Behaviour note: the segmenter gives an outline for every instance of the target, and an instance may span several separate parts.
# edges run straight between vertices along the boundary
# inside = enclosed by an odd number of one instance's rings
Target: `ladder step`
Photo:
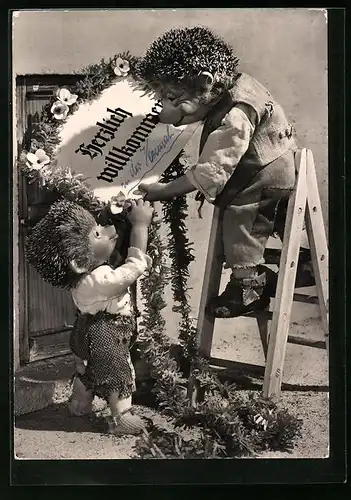
[[[293,302],[297,302],[311,304],[319,304],[318,299],[318,297],[314,296],[310,296],[303,294],[298,293],[294,293],[293,300]],[[266,311],[259,311],[258,313],[256,312],[250,313],[245,316],[251,317],[255,317],[259,314],[264,316],[265,315],[269,316],[270,312]]]
[[[265,367],[263,366],[231,360],[224,359],[211,357],[209,359],[209,364],[214,366],[232,369],[240,369],[249,373],[263,375],[264,373]]]
[[[309,296],[304,294],[296,293],[295,293],[293,297],[293,301],[296,302],[312,304],[319,304],[318,299],[318,297],[314,296]]]
[[[317,304],[318,306],[318,297],[305,295],[306,294],[295,293],[293,297],[293,301],[296,302],[311,304]],[[243,316],[246,317],[257,318],[258,316],[262,318],[263,319],[271,320],[272,318],[273,312],[266,310],[262,310],[264,311],[254,311]]]
[[[264,255],[265,260],[265,264],[272,265],[278,265],[279,267],[281,255],[282,250],[277,248],[266,248]],[[306,263],[311,261],[311,254],[309,249],[301,248],[300,247],[299,258],[299,263],[301,264]]]
[[[317,296],[309,296],[305,294],[298,293],[294,293],[293,300],[293,302],[296,302],[310,304],[319,304]],[[272,298],[275,298],[273,295]]]
[[[326,342],[324,341],[319,341],[310,339],[306,339],[296,336],[288,336],[288,343],[316,348],[321,349],[326,349]]]

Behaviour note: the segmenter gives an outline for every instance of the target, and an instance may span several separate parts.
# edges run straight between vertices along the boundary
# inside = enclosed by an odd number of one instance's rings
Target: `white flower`
[[[54,115],[55,119],[62,120],[66,118],[69,111],[69,107],[77,101],[78,96],[75,94],[71,94],[69,90],[65,88],[60,88],[56,93],[57,101],[55,101],[51,108],[51,111]]]
[[[60,101],[68,106],[70,106],[76,102],[79,95],[73,94],[66,88],[62,88],[57,91],[56,95],[59,101]]]
[[[112,197],[109,204],[110,206],[111,213],[115,215],[122,212],[126,199],[125,195],[121,190],[116,196]]]
[[[45,152],[43,149],[39,149],[34,153],[29,153],[26,155],[27,163],[26,161],[27,166],[31,168],[31,169],[38,170],[42,169],[43,166],[48,164],[49,162],[50,164],[50,158]]]
[[[117,195],[113,196],[110,201],[112,202],[110,203],[115,203],[121,205],[123,205],[126,200],[126,198],[124,192],[120,191]]]
[[[110,206],[111,213],[114,215],[121,213],[122,213],[123,209],[123,206],[121,206],[115,203],[111,203]]]
[[[62,120],[66,118],[69,110],[69,106],[65,103],[59,100],[58,100],[52,105],[51,110],[51,112],[57,120]]]
[[[114,69],[114,73],[118,76],[125,76],[129,73],[130,69],[130,65],[128,60],[125,60],[119,57],[116,60]]]

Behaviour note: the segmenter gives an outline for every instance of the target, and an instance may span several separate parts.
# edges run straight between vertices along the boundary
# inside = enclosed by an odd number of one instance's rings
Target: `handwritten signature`
[[[131,163],[129,171],[132,178],[136,177],[140,171],[141,169],[142,171],[142,165],[140,161],[135,162],[137,163]]]
[[[147,170],[142,173],[141,177],[133,187],[128,188],[129,186],[140,173],[140,171],[144,170],[140,162],[132,162],[129,171],[132,178],[121,183],[122,188],[128,189],[128,193],[136,189],[146,175],[152,171],[161,160],[171,149],[183,131],[182,130],[179,134],[171,133],[168,125],[167,124],[166,132],[160,142],[152,144],[153,148],[149,148],[149,140],[147,139],[144,147],[140,151],[144,152]]]
[[[131,177],[130,179],[121,182],[121,187],[125,189],[126,189],[131,182],[137,177],[139,173],[142,169],[142,163],[139,161],[135,162],[131,162],[129,169],[129,173]]]
[[[146,163],[148,165],[157,163],[160,159],[160,154],[162,158],[163,155],[170,151],[176,139],[174,139],[172,143],[172,139],[176,133],[170,133],[169,126],[167,125],[166,133],[161,141],[157,144],[153,148],[149,149],[149,140],[146,141],[145,153]]]

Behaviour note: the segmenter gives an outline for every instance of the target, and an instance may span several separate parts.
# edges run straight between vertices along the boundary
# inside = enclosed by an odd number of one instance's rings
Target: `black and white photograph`
[[[12,10],[13,215],[13,452],[15,460],[294,459],[327,459],[330,455],[329,343],[328,14],[326,9],[291,8],[85,9]]]

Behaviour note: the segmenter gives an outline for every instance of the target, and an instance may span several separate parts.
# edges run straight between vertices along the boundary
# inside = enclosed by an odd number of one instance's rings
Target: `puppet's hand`
[[[138,190],[143,192],[147,195],[143,198],[148,201],[159,201],[164,199],[165,184],[160,183],[158,182],[154,182],[156,183],[149,184],[145,183],[141,183],[138,187]]]
[[[192,183],[189,180],[186,175],[183,175],[172,181],[165,184],[160,183],[146,184],[142,183],[139,187],[139,190],[147,192],[145,199],[151,201],[158,201],[169,200],[190,193],[196,189]]]
[[[131,199],[130,203],[130,209],[127,216],[130,222],[132,223],[133,227],[138,226],[144,226],[148,227],[151,222],[154,209],[151,207],[149,202],[140,199],[136,201]]]

